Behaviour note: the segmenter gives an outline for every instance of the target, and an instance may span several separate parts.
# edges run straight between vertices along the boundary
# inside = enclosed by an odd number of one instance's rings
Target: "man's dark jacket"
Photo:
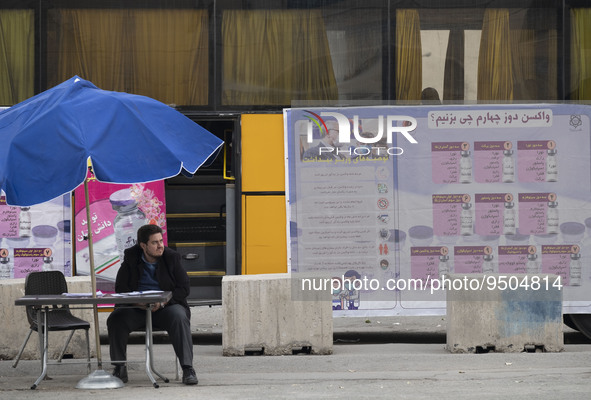
[[[156,271],[156,275],[161,291],[172,291],[172,297],[167,305],[182,304],[190,313],[190,310],[186,299],[190,292],[190,284],[188,275],[181,265],[180,255],[175,251],[165,247],[162,257],[159,257]],[[118,293],[137,291],[140,279],[144,269],[145,264],[142,258],[143,251],[138,243],[132,247],[125,250],[124,255],[124,260],[117,274],[115,286],[115,291]]]

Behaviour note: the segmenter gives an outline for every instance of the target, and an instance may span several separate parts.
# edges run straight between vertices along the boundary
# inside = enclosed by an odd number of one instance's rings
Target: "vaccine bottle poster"
[[[164,229],[164,242],[167,243],[165,208],[164,181],[159,181],[129,185],[102,183],[92,179],[88,184],[90,211],[90,219],[88,218],[85,203],[84,185],[79,187],[75,190],[75,227],[72,236],[76,257],[76,275],[90,275],[90,259],[88,241],[88,231],[92,233],[95,272],[97,279],[97,289],[106,292],[113,292],[116,276],[123,258],[123,251],[137,243],[136,234],[139,227],[145,224],[156,224]]]

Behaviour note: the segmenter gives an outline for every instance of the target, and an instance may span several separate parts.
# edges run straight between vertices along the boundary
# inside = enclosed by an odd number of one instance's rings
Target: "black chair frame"
[[[90,347],[89,334],[90,324],[86,321],[75,316],[71,312],[68,306],[59,306],[55,305],[47,311],[47,327],[48,332],[55,331],[71,331],[59,355],[57,362],[61,362],[69,344],[76,330],[84,329],[85,333],[87,348],[87,361],[89,373],[91,368],[90,359]],[[25,278],[25,295],[37,295],[62,294],[68,292],[67,283],[63,273],[59,271],[43,271],[39,272],[32,272]],[[32,306],[26,306],[26,313],[30,328],[26,337],[12,366],[16,368],[29,339],[33,331],[39,332],[37,314],[39,310]],[[43,348],[44,344],[40,342],[40,354],[43,355]],[[45,328],[42,324],[41,329],[43,333]]]

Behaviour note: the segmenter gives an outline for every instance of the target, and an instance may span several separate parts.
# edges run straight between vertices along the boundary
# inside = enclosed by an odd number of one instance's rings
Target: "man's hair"
[[[152,224],[142,225],[138,230],[137,235],[137,239],[138,243],[142,243],[147,244],[149,240],[151,235],[158,233],[162,234],[163,232],[162,228],[160,226]]]

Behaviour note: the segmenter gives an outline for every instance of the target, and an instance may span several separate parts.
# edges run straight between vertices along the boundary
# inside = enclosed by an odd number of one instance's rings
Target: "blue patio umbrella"
[[[89,159],[95,178],[102,182],[131,184],[165,179],[182,173],[191,176],[199,167],[210,164],[220,151],[223,141],[174,109],[152,98],[120,92],[101,90],[90,82],[75,76],[61,84],[0,112],[0,188],[5,192],[7,204],[15,206],[28,206],[45,202],[71,191],[84,182],[85,188],[87,217],[90,221],[87,178]],[[98,388],[109,377],[102,372],[97,310],[95,306],[95,333],[97,344],[97,358],[100,370],[96,380],[99,386],[90,385],[83,388]],[[92,292],[96,294],[92,234],[89,229],[89,245]]]
[[[90,157],[94,174],[99,181],[111,183],[134,183],[147,182],[176,176],[180,172],[192,174],[201,166],[214,160],[223,142],[212,134],[174,109],[152,98],[120,92],[101,90],[90,82],[75,76],[59,85],[26,100],[0,113],[0,188],[5,191],[7,204],[18,206],[28,206],[50,200],[74,189],[85,180],[87,172],[87,161]]]

